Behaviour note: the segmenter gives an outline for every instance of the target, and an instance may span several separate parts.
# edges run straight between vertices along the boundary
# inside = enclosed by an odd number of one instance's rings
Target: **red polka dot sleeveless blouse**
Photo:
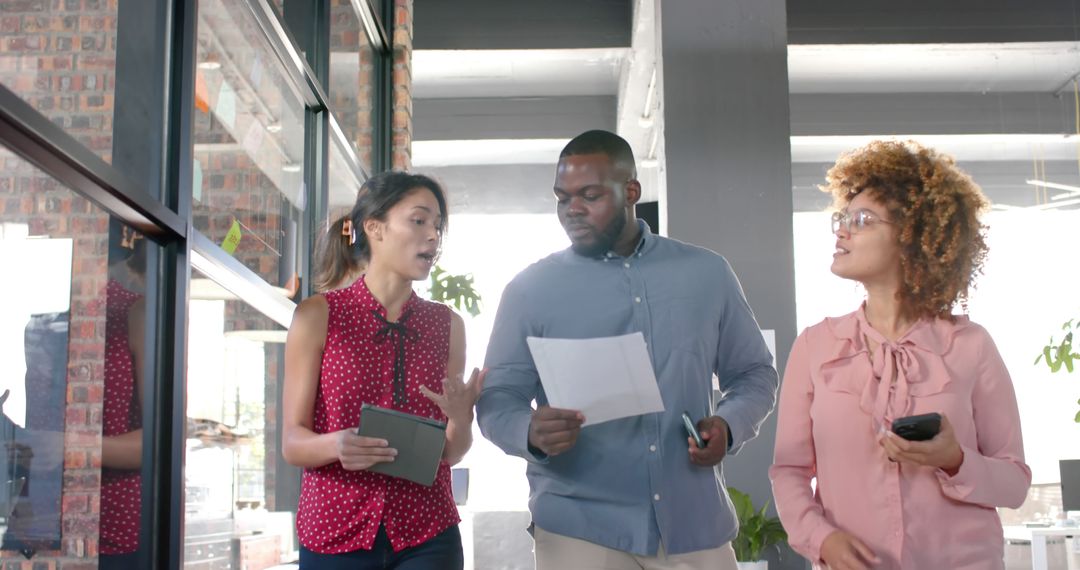
[[[440,393],[449,354],[451,312],[447,306],[411,296],[396,323],[387,323],[385,310],[360,278],[350,287],[324,293],[329,307],[326,339],[312,425],[316,433],[326,433],[359,426],[361,405],[365,403],[444,421],[446,415],[419,391],[421,384]],[[384,526],[394,551],[421,544],[460,521],[452,493],[450,467],[442,461],[431,488],[410,481],[364,470],[348,472],[336,461],[323,467],[304,469],[297,515],[298,540],[310,551],[331,554],[371,548],[380,524]]]

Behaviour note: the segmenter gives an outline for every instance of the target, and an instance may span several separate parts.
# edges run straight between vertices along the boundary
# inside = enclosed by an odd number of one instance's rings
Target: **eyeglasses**
[[[853,212],[839,211],[833,213],[831,219],[831,229],[834,234],[838,232],[842,226],[849,233],[856,233],[876,223],[891,224],[891,222],[882,219],[872,212],[864,209],[860,209]]]

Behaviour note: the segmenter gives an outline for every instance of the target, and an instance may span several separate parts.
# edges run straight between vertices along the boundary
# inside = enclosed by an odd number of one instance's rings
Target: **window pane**
[[[145,271],[148,257],[158,248],[74,192],[4,149],[0,150],[0,266],[9,269],[9,278],[0,280],[0,298],[12,301],[0,304],[0,358],[6,374],[0,375],[0,437],[7,452],[0,455],[0,560],[25,561],[48,567],[77,560],[92,564],[97,559],[138,557],[141,544],[142,387],[152,340],[145,335]]]
[[[89,148],[107,161],[111,161],[117,37],[117,2],[73,2],[39,1],[35,2],[4,2],[0,22],[0,82]]]
[[[199,3],[196,105],[194,133],[193,197],[194,227],[220,245],[272,285],[286,287],[296,271],[296,230],[304,205],[303,163],[304,151],[304,106],[245,3],[204,0]]]
[[[164,4],[159,2],[139,2],[50,0],[3,2],[0,6],[0,82],[98,157],[111,164],[138,186],[155,197],[160,195],[162,130],[148,127],[163,124],[165,111],[162,91],[164,74],[165,34],[161,33],[166,21]]]
[[[188,407],[186,465],[185,563],[202,568],[264,568],[295,560],[294,519],[300,476],[280,460],[278,421],[284,349],[285,329],[198,271],[193,271],[188,324]]]
[[[329,150],[329,185],[328,220],[332,221],[349,212],[355,203],[358,190],[362,182],[357,177],[346,161],[344,156],[337,144],[330,143]]]
[[[372,164],[373,135],[375,83],[375,55],[361,22],[350,0],[332,0],[331,15],[331,71],[329,94],[329,104],[343,131],[356,153],[363,168],[370,173]]]

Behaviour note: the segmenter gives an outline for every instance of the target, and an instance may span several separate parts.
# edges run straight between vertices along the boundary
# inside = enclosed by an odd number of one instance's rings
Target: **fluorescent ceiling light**
[[[1076,186],[1057,183],[1034,179],[1029,179],[1024,182],[1030,185],[1040,187],[1062,190],[1068,193],[1064,194],[1061,194],[1051,197],[1051,200],[1060,200],[1069,198],[1080,193],[1080,186]]]
[[[1022,209],[1031,210],[1046,210],[1053,209],[1080,204],[1080,198],[1069,199],[1030,206]]]

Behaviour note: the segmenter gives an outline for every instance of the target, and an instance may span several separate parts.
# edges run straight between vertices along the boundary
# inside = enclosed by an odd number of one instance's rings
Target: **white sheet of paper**
[[[527,337],[527,341],[549,403],[552,407],[582,411],[586,426],[626,417],[663,411],[664,407],[643,335],[637,332],[623,336],[581,339],[568,339]]]

